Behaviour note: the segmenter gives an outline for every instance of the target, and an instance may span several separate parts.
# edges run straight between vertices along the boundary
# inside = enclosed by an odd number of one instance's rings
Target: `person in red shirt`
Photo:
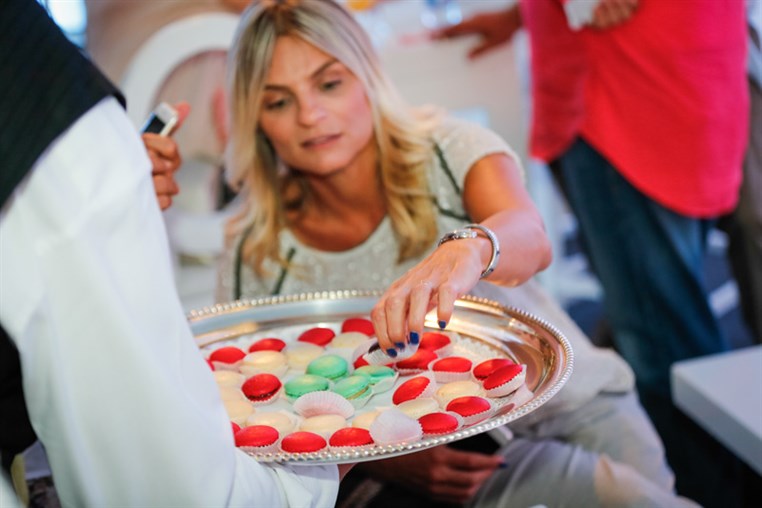
[[[485,13],[439,33],[443,38],[478,32],[485,38],[472,57],[510,38],[519,26],[527,27],[532,55],[533,115],[530,138],[530,154],[559,168],[562,186],[577,219],[591,263],[604,288],[606,314],[612,326],[614,345],[635,370],[640,397],[665,442],[668,458],[676,471],[678,491],[700,501],[711,497],[718,483],[699,479],[703,471],[717,471],[693,455],[694,447],[685,445],[690,433],[681,426],[689,423],[672,405],[670,394],[670,367],[675,361],[728,350],[729,345],[710,306],[702,269],[707,234],[717,217],[735,208],[747,135],[749,107],[746,77],[746,28],[743,2],[631,0],[600,0],[589,26],[575,32],[568,25],[565,0],[522,0],[519,5],[497,13]],[[703,456],[714,452],[710,445]]]

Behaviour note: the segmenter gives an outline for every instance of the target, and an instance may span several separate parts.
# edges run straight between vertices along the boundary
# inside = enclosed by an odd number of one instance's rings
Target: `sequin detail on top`
[[[316,291],[348,289],[382,289],[388,286],[416,264],[435,248],[435,244],[419,258],[396,264],[398,246],[389,218],[385,217],[365,242],[351,249],[340,252],[320,251],[302,244],[287,230],[282,231],[279,238],[282,252],[286,253],[293,247],[296,251],[292,261],[298,269],[288,273],[280,289],[280,294],[291,294]],[[429,184],[435,195],[439,207],[460,215],[466,215],[459,192],[462,188],[466,174],[472,165],[485,156],[496,153],[505,153],[521,164],[512,149],[495,133],[476,124],[457,119],[447,119],[435,130],[434,139],[440,148],[458,189],[453,184],[433,150],[431,154],[432,167],[429,178]],[[265,266],[272,275],[263,279],[258,279],[247,265],[241,266],[241,293],[243,298],[268,296],[275,285],[281,268],[266,262]],[[234,249],[227,248],[220,261],[217,297],[218,301],[230,301],[233,297],[234,277]],[[463,226],[465,222],[440,213],[437,218],[439,235]]]

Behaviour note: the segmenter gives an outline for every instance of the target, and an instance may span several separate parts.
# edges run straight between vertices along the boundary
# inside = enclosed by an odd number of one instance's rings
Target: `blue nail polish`
[[[506,469],[508,467],[508,463],[506,462],[502,462],[497,466],[501,469]]]
[[[410,332],[409,337],[410,342],[412,345],[416,345],[419,343],[420,337],[419,339],[419,334],[416,332]]]
[[[398,342],[394,344],[396,345],[395,346],[401,351],[405,349],[405,343],[403,342]]]
[[[387,354],[387,355],[393,358],[394,358],[397,356],[397,352],[395,349],[391,348],[390,348],[386,350]]]
[[[438,324],[441,330],[445,328],[447,324],[446,321],[442,320],[441,319],[438,323]]]

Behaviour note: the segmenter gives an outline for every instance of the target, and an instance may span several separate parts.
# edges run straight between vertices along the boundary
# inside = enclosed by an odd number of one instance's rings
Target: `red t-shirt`
[[[736,204],[747,137],[749,107],[746,74],[746,34],[744,2],[737,0],[641,0],[633,16],[620,26],[606,30],[585,29],[575,33],[569,29],[560,0],[522,0],[523,23],[529,29],[532,53],[534,115],[530,145],[532,154],[544,160],[550,160],[560,155],[577,135],[581,135],[600,152],[639,190],[664,206],[686,215],[701,217],[714,216],[732,210]]]

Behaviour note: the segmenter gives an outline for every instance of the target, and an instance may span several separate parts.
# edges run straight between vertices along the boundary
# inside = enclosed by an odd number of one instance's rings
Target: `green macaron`
[[[337,380],[346,375],[348,371],[348,362],[343,358],[337,355],[332,355],[324,355],[313,360],[307,365],[306,373],[326,378],[332,380]]]
[[[288,398],[295,399],[307,393],[318,391],[327,391],[329,388],[329,382],[326,378],[315,375],[306,374],[304,375],[298,376],[286,382],[284,386],[285,393]]]

